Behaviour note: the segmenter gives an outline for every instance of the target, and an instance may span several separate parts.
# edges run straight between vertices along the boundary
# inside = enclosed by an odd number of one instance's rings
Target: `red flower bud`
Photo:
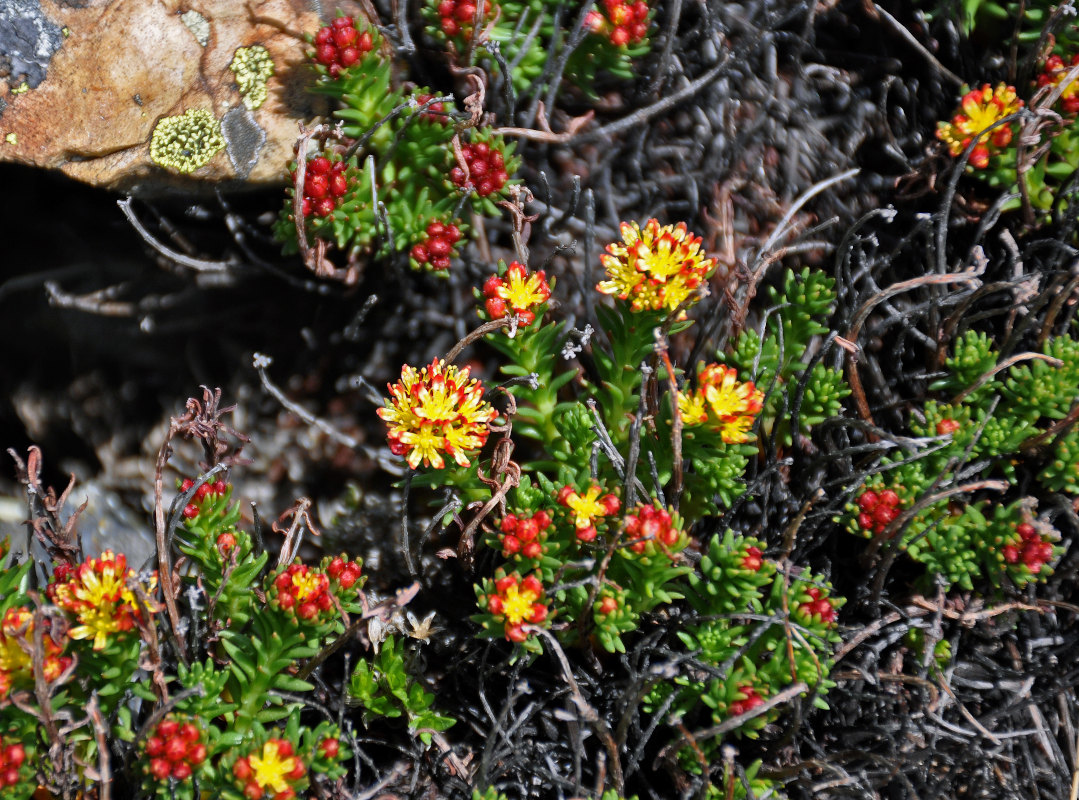
[[[858,499],[857,504],[862,511],[868,512],[875,508],[879,501],[878,495],[873,490],[865,490]]]
[[[937,423],[936,428],[937,435],[943,436],[951,434],[957,431],[961,426],[958,420],[947,418]]]
[[[556,498],[557,503],[564,506],[566,505],[569,497],[576,494],[575,490],[572,487],[567,485],[560,489]]]
[[[172,768],[168,761],[162,758],[155,758],[150,760],[150,772],[157,780],[164,780],[168,778]]]
[[[331,737],[321,740],[319,748],[323,755],[328,758],[333,759],[337,758],[339,751],[339,740],[336,738]]]
[[[613,597],[608,596],[602,599],[600,603],[599,614],[607,615],[617,610],[618,606],[617,600]]]

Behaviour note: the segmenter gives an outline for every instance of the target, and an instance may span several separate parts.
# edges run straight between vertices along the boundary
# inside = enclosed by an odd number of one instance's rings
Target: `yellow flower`
[[[128,568],[124,554],[115,555],[112,551],[105,551],[100,558],[92,558],[74,569],[58,569],[54,575],[54,581],[47,589],[48,596],[56,605],[75,616],[77,624],[67,632],[72,639],[93,639],[93,650],[105,649],[110,634],[127,632],[133,629],[141,613],[129,583],[136,577],[134,570]],[[148,595],[156,586],[156,574],[147,588]]]
[[[1023,107],[1023,102],[1018,99],[1014,88],[1001,83],[994,89],[988,84],[966,93],[961,100],[960,109],[950,122],[938,122],[936,136],[947,145],[952,156],[960,156],[974,137],[978,135],[978,141],[970,156],[970,163],[978,169],[987,167],[990,156],[990,146],[999,149],[1008,147],[1014,134],[1010,125],[1003,125],[988,133],[982,133],[986,128],[1007,116],[1015,113]]]
[[[679,392],[677,400],[683,421],[688,425],[708,424],[720,431],[723,441],[727,443],[743,443],[747,441],[755,418],[763,408],[763,394],[752,381],[738,382],[736,370],[721,364],[710,364],[699,373],[697,391],[688,394]]]
[[[248,760],[253,772],[252,779],[263,789],[269,789],[276,793],[285,792],[291,788],[287,780],[289,776],[296,768],[296,760],[291,754],[291,745],[280,740],[271,739],[263,745],[262,754],[249,756]]]
[[[462,370],[439,359],[419,371],[407,365],[403,366],[401,380],[388,386],[391,396],[377,413],[389,426],[388,442],[393,454],[407,456],[408,465],[414,469],[421,463],[440,469],[445,465],[443,454],[451,455],[459,466],[469,466],[468,454],[481,448],[489,435],[488,425],[497,415],[495,409],[483,400],[484,388],[480,381],[469,378],[469,367]]]
[[[622,241],[608,245],[606,254],[600,256],[609,279],[598,284],[597,289],[602,293],[630,301],[633,311],[656,310],[672,311],[694,294],[715,268],[715,260],[704,258],[701,249],[702,238],[688,232],[685,223],[661,227],[656,219],[650,219],[643,230],[635,223],[621,223]]]

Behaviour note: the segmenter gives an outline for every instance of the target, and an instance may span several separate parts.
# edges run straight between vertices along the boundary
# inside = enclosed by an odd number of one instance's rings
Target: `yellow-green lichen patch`
[[[17,144],[17,134],[14,132],[9,132],[5,137],[5,141],[9,144],[13,145]]]
[[[225,147],[226,142],[221,132],[219,121],[206,109],[190,109],[182,115],[162,118],[157,124],[153,132],[150,147],[151,160],[157,165],[184,173],[189,173],[204,165]]]
[[[267,97],[267,81],[274,73],[274,64],[267,50],[260,45],[236,49],[230,68],[236,76],[236,81],[245,106],[253,110],[261,106]]]

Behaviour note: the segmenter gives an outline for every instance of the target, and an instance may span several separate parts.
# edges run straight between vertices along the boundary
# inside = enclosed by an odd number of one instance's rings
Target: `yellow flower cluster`
[[[960,156],[976,135],[979,140],[971,152],[970,164],[980,169],[987,167],[992,149],[1001,150],[1011,143],[1013,132],[1011,125],[1003,125],[988,133],[983,133],[987,128],[1007,116],[1015,113],[1023,107],[1023,102],[1017,98],[1015,88],[1001,83],[994,89],[988,84],[966,93],[961,100],[960,109],[950,122],[938,122],[936,136],[947,145],[952,156]]]
[[[52,602],[75,617],[76,624],[67,634],[73,639],[92,639],[95,651],[106,648],[110,634],[121,634],[133,630],[142,613],[131,587],[136,575],[127,565],[125,555],[106,550],[99,558],[91,558],[74,569],[67,567],[56,569],[53,582],[47,588],[47,594]],[[147,597],[155,590],[156,574],[146,588]]]
[[[741,382],[737,380],[737,371],[724,365],[712,363],[706,366],[698,375],[698,388],[691,393],[678,393],[678,406],[683,422],[687,425],[708,425],[719,430],[725,443],[743,443],[749,440],[749,432],[757,415],[763,408],[763,394],[752,381]]]
[[[441,470],[445,465],[443,454],[451,456],[459,466],[469,466],[469,454],[481,448],[489,435],[488,425],[498,414],[483,398],[484,388],[481,382],[470,378],[470,368],[459,369],[440,360],[434,360],[420,371],[405,364],[399,382],[387,386],[391,395],[377,413],[389,427],[388,441],[392,453],[406,457],[410,467],[414,469],[422,463]]]
[[[642,230],[636,223],[622,223],[620,228],[622,241],[608,245],[606,254],[600,257],[609,278],[596,286],[599,292],[630,301],[632,311],[659,310],[672,311],[693,295],[715,269],[715,261],[704,257],[701,251],[702,238],[688,232],[685,223],[660,227],[658,220],[650,219]]]

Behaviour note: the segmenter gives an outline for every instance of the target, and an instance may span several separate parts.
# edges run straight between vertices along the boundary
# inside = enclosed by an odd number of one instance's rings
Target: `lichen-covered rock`
[[[9,0],[0,4],[0,160],[58,169],[79,180],[106,188],[151,194],[244,181],[252,185],[283,183],[300,122],[307,122],[326,110],[302,87],[311,77],[305,66],[306,44],[299,34],[318,30],[317,4],[308,0],[197,0],[149,2],[142,0],[84,0],[58,3],[39,0]]]

